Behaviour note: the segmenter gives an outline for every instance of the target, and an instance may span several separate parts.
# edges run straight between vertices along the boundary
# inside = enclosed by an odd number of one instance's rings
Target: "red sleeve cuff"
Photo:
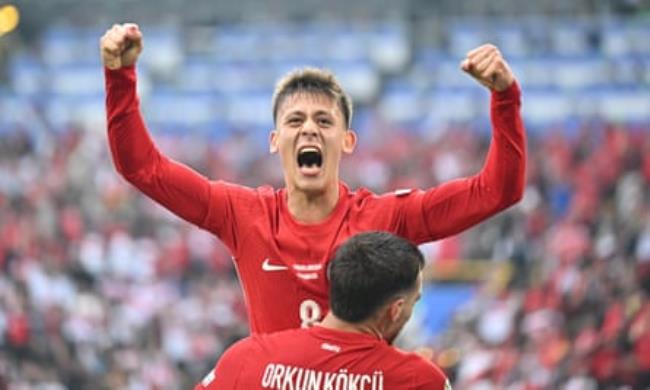
[[[123,67],[114,70],[104,67],[104,72],[107,85],[116,86],[129,86],[135,84],[136,80],[136,76],[135,65]]]
[[[500,92],[492,89],[491,94],[493,99],[498,102],[499,101],[514,100],[519,99],[521,94],[521,90],[519,85],[516,80],[506,89]]]

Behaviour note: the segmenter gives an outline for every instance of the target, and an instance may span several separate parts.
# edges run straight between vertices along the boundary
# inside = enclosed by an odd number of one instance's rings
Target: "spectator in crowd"
[[[224,348],[247,333],[245,309],[227,251],[207,234],[187,227],[133,192],[126,191],[111,171],[106,152],[88,153],[84,150],[101,150],[102,138],[95,133],[72,128],[63,133],[52,133],[47,139],[50,153],[37,153],[29,133],[18,128],[0,139],[0,341],[0,376],[12,384],[58,383],[73,388],[84,388],[99,381],[109,388],[138,384],[156,387],[161,379],[186,388],[205,373]],[[460,236],[459,258],[511,258],[522,269],[510,287],[476,309],[459,314],[450,333],[431,343],[436,351],[457,350],[459,359],[441,364],[459,389],[482,382],[501,387],[523,383],[532,388],[591,385],[605,381],[647,386],[649,328],[647,319],[650,278],[650,208],[643,200],[650,195],[650,133],[636,129],[593,122],[576,138],[552,134],[531,138],[529,178],[522,206],[488,224]],[[456,128],[433,145],[397,132],[383,144],[349,159],[353,166],[381,163],[387,175],[386,186],[401,180],[415,180],[394,167],[404,164],[431,165],[432,169],[417,179],[434,186],[436,160],[450,141],[469,151],[480,146],[475,136],[459,138]],[[556,214],[548,213],[552,193],[564,183],[555,178],[561,172],[572,189],[568,204]],[[495,314],[509,323],[505,337],[477,324]],[[197,144],[169,143],[171,153],[182,158],[196,155]],[[364,183],[364,171],[349,170],[349,183]],[[481,154],[479,149],[460,165],[470,170]],[[389,151],[406,143],[413,152],[407,156]],[[34,172],[45,171],[51,172],[44,180],[34,180]],[[242,182],[248,174],[245,169],[234,173]],[[268,157],[259,157],[259,165],[269,164]],[[591,137],[602,137],[603,143],[590,142]],[[198,165],[208,167],[209,154]],[[491,369],[496,361],[503,362],[497,370]],[[378,152],[386,159],[373,160]]]
[[[0,137],[0,388],[25,389],[38,388],[189,388],[210,369],[222,350],[248,333],[245,307],[228,252],[209,234],[187,226],[124,185],[113,172],[101,128],[78,125],[61,130],[45,126],[45,130],[29,127],[38,122],[49,124],[35,99],[29,125],[3,128]],[[457,237],[449,253],[460,259],[511,259],[517,272],[511,284],[494,296],[480,296],[456,315],[453,327],[430,344],[438,353],[435,359],[451,378],[456,389],[485,387],[541,389],[546,388],[584,389],[605,388],[611,383],[636,389],[649,386],[650,203],[650,133],[647,125],[613,123],[585,117],[576,133],[561,125],[530,136],[525,195],[519,206]],[[360,142],[359,150],[342,163],[343,176],[351,187],[367,186],[377,193],[415,183],[425,187],[475,172],[486,152],[487,139],[470,124],[456,123],[439,133],[435,143],[382,120],[377,107],[372,108],[373,127],[386,129],[375,143]],[[173,159],[188,161],[206,175],[251,185],[265,181],[281,186],[269,155],[242,156],[224,153],[232,144],[239,150],[255,150],[254,140],[237,134],[216,145],[197,137],[190,141],[162,133],[155,138]],[[491,317],[506,322],[497,329],[489,325]],[[225,163],[227,158],[238,159],[239,164]]]

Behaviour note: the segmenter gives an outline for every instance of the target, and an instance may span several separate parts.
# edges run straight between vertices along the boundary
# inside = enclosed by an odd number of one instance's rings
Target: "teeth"
[[[312,152],[319,153],[321,152],[315,147],[308,146],[308,147],[301,148],[300,153]]]

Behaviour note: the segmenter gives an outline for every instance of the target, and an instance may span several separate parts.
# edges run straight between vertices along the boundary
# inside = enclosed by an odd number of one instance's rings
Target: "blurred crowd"
[[[215,237],[177,218],[129,186],[113,169],[105,134],[103,81],[97,51],[98,27],[126,18],[157,23],[146,27],[146,52],[138,66],[139,94],[156,143],[165,153],[209,177],[249,185],[284,185],[280,162],[266,152],[267,129],[271,121],[269,98],[277,76],[300,64],[324,64],[335,72],[357,103],[354,126],[361,142],[353,155],[344,157],[341,176],[351,188],[366,187],[378,193],[408,187],[426,188],[479,171],[489,145],[488,96],[458,69],[458,60],[470,49],[489,40],[502,48],[522,85],[529,133],[527,187],[521,203],[462,234],[425,248],[430,267],[451,259],[508,264],[513,271],[508,283],[498,289],[480,284],[474,297],[454,313],[449,329],[441,334],[418,328],[418,309],[401,345],[430,346],[457,390],[650,389],[650,96],[650,29],[645,2],[623,0],[606,2],[545,0],[541,2],[493,1],[327,2],[321,23],[314,11],[318,2],[197,2],[188,7],[175,0],[153,2],[108,2],[25,2],[22,30],[0,40],[0,80],[0,389],[189,389],[205,375],[226,347],[248,333],[245,305],[229,253]],[[365,12],[370,2],[390,16],[395,9],[407,10],[400,22],[344,22],[356,9]],[[255,14],[297,15],[298,23],[256,21]],[[563,17],[494,18],[524,11]],[[607,18],[608,12],[633,14],[637,16],[625,19]],[[345,17],[327,23],[333,6]],[[481,17],[452,18],[477,11]],[[177,28],[179,20],[189,20],[187,28]],[[598,10],[591,18],[573,17]],[[233,19],[243,24],[214,23]]]
[[[229,254],[213,236],[181,221],[127,185],[113,170],[103,129],[73,127],[59,133],[17,128],[0,138],[0,388],[87,389],[190,389],[208,370],[226,346],[247,334],[245,307]],[[571,133],[560,127],[529,138],[528,182],[525,197],[518,206],[459,236],[458,258],[509,259],[515,271],[510,284],[497,294],[480,293],[454,317],[453,326],[444,335],[428,340],[457,389],[588,389],[650,386],[650,201],[650,130],[644,127],[615,125],[593,120]],[[376,118],[362,137],[359,151],[344,161],[343,177],[352,187],[365,186],[377,192],[412,186],[425,187],[477,172],[483,162],[489,139],[485,132],[462,126],[436,128],[424,135],[389,126]],[[213,144],[191,134],[154,137],[163,151],[209,176],[251,185],[266,183],[281,186],[280,162],[255,147],[244,132],[220,142]]]
[[[643,389],[650,388],[650,221],[650,133],[647,127],[629,127],[593,123],[584,124],[573,137],[551,132],[539,139],[531,140],[526,194],[522,203],[504,215],[474,231],[477,254],[498,259],[510,259],[515,272],[510,285],[497,293],[480,294],[456,315],[452,327],[439,341],[440,360],[453,375],[456,389]]]
[[[42,134],[39,139],[17,129],[0,137],[0,302],[0,388],[30,389],[38,383],[47,385],[42,388],[97,389],[188,388],[206,373],[208,364],[216,359],[224,347],[247,333],[245,311],[240,291],[228,254],[209,234],[186,225],[128,187],[113,171],[103,134],[74,128],[62,134]]]

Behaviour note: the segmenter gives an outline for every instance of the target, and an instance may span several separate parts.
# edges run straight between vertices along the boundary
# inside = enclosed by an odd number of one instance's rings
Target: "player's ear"
[[[357,136],[353,129],[347,129],[343,141],[343,149],[342,147],[343,152],[349,154],[353,152],[355,148],[357,141]]]
[[[405,298],[404,297],[400,297],[391,302],[391,303],[389,307],[389,312],[388,312],[390,320],[393,322],[395,322],[400,318],[401,314],[404,309],[405,302]]]
[[[276,129],[272,129],[270,133],[269,138],[269,151],[272,155],[278,152],[278,132]]]

